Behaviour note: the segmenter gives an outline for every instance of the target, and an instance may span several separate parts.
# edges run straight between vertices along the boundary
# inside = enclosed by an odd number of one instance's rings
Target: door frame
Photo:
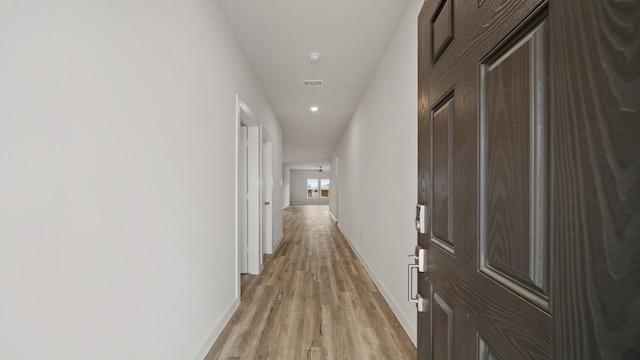
[[[262,222],[262,254],[273,254],[273,143],[270,136],[266,130],[262,127],[262,148],[261,167],[262,181],[261,179],[263,195],[261,204],[262,204],[263,213],[261,216]],[[265,204],[269,201],[269,205]]]
[[[236,94],[236,117],[235,121],[236,135],[235,160],[236,165],[235,174],[235,242],[236,264],[236,296],[239,300],[241,296],[241,249],[239,228],[241,224],[239,204],[240,198],[240,161],[239,156],[241,143],[240,134],[241,126],[248,126],[248,141],[249,163],[247,171],[249,192],[248,207],[248,258],[247,271],[251,274],[259,274],[262,268],[262,234],[262,188],[261,184],[262,172],[262,143],[263,129],[258,119],[240,95]]]
[[[248,127],[241,122],[239,128],[239,136],[237,149],[238,153],[237,162],[237,178],[236,185],[237,189],[236,202],[237,209],[236,213],[237,223],[236,229],[237,233],[237,241],[236,241],[238,257],[238,273],[242,274],[248,272],[248,260],[246,255],[247,251],[245,248],[247,241],[247,213],[248,209],[246,199],[243,194],[245,193],[247,188],[248,156]]]

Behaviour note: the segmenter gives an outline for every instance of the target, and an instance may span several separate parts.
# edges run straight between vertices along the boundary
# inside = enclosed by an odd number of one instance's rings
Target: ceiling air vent
[[[305,87],[322,87],[323,85],[323,80],[303,80],[304,86]]]

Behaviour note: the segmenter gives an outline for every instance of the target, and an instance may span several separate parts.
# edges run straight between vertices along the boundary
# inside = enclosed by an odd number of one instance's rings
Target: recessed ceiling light
[[[317,112],[318,111],[318,107],[317,106],[313,106],[309,109],[313,112]]]
[[[309,54],[309,58],[311,63],[318,63],[320,59],[320,54],[316,52],[313,52]]]

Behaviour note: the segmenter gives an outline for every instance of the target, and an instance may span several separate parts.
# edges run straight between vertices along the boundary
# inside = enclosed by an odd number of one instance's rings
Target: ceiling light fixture
[[[309,109],[313,112],[317,112],[318,111],[318,107],[317,106],[313,106]]]
[[[309,59],[311,62],[312,63],[318,63],[320,59],[320,54],[316,52],[313,52],[309,54]]]

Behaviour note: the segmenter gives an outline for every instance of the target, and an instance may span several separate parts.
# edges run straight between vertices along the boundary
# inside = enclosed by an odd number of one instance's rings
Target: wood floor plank
[[[330,217],[327,206],[291,206],[283,211],[284,238],[278,249],[273,255],[265,256],[264,269],[261,275],[243,278],[241,304],[210,350],[205,360],[224,359],[318,359],[329,360],[388,359],[399,360],[416,358],[416,349],[363,266]]]

